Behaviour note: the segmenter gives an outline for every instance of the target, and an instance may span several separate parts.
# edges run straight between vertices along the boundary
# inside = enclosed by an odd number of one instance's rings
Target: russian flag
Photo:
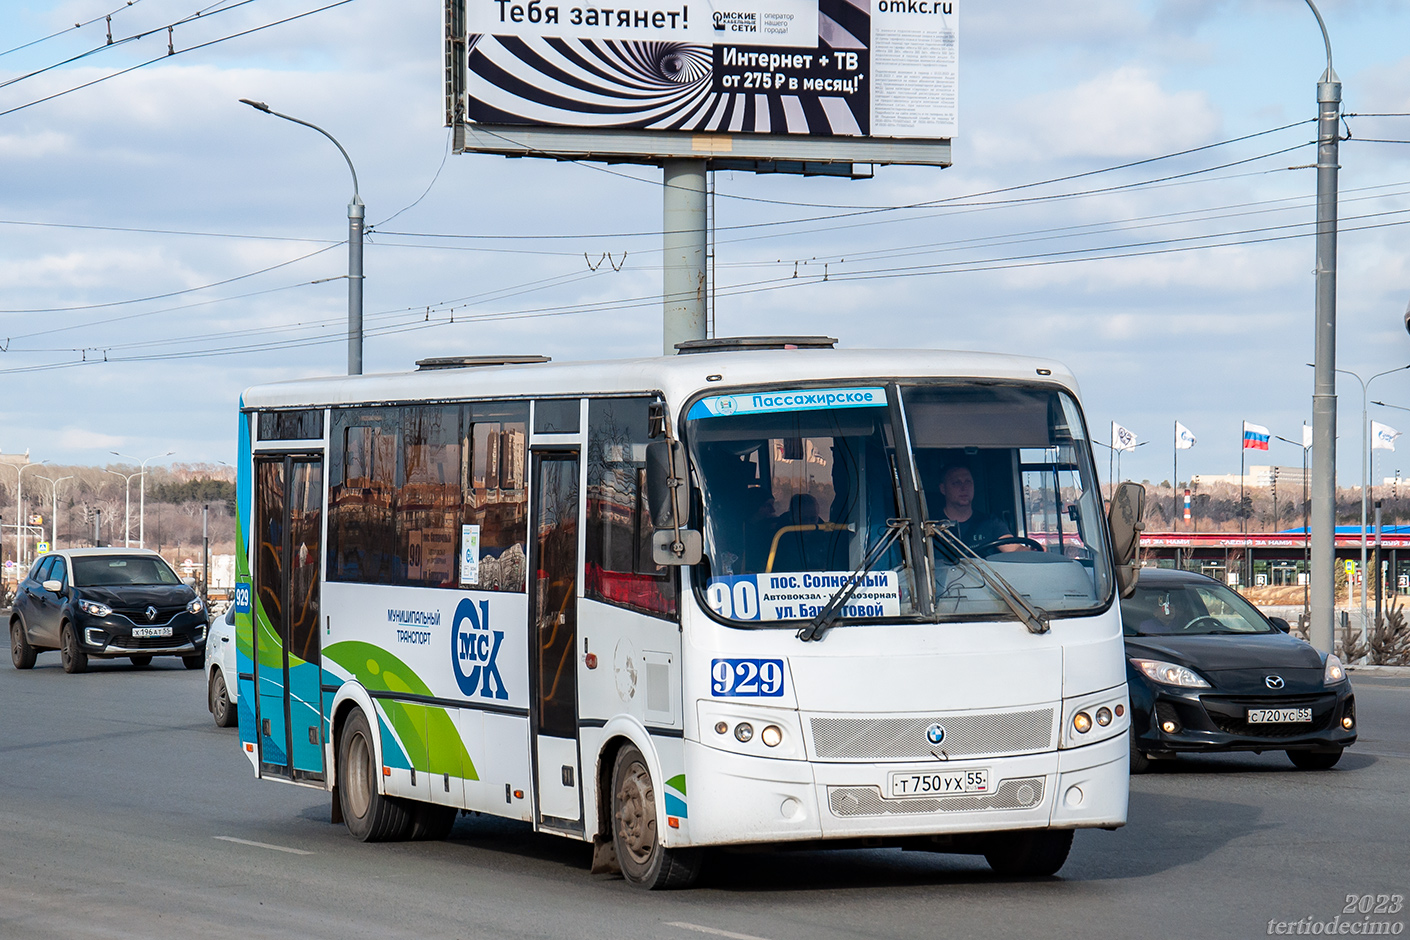
[[[1266,427],[1255,425],[1245,421],[1243,425],[1243,448],[1267,451],[1269,447],[1270,433]]]

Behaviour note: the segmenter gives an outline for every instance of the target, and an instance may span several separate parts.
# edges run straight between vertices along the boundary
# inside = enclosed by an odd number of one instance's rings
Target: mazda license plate
[[[135,638],[163,638],[172,636],[172,627],[134,627],[131,631],[131,635]]]
[[[1251,724],[1276,723],[1310,723],[1312,719],[1312,710],[1309,706],[1300,708],[1250,708],[1247,712],[1247,722]]]
[[[892,798],[985,794],[990,792],[990,768],[975,768],[970,770],[952,771],[893,772],[888,775],[888,795]]]

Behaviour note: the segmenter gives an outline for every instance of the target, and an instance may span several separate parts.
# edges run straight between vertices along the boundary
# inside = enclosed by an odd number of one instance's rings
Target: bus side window
[[[651,397],[592,399],[589,404],[589,427],[587,457],[587,503],[585,596],[600,601],[675,620],[677,616],[677,569],[658,567],[652,560],[651,542],[654,531],[645,498],[646,446],[648,442],[648,413]]]
[[[521,402],[488,402],[464,406],[461,472],[462,507],[460,533],[461,555],[458,578],[461,587],[523,593],[526,583],[526,554],[528,498],[527,475],[528,404]],[[478,549],[470,548],[473,564],[467,567],[466,550],[468,539],[477,540]]]

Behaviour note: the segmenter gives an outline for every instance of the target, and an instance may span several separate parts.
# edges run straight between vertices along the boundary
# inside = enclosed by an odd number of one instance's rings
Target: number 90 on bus
[[[782,697],[784,689],[784,670],[782,660],[770,659],[714,659],[711,666],[712,684],[712,695],[718,697]]]

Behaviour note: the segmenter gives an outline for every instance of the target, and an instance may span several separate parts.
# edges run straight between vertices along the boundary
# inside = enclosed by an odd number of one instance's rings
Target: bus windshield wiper
[[[1049,627],[1045,614],[1031,604],[997,572],[993,566],[973,551],[951,531],[954,523],[948,520],[937,522],[928,520],[924,522],[924,532],[932,537],[954,557],[956,561],[975,572],[988,587],[1004,601],[1016,617],[1034,634],[1048,633]]]
[[[832,595],[821,611],[805,626],[798,631],[797,636],[802,641],[816,641],[822,638],[860,585],[862,579],[885,553],[910,527],[911,519],[887,519],[887,534],[875,544],[863,559],[861,563]]]

